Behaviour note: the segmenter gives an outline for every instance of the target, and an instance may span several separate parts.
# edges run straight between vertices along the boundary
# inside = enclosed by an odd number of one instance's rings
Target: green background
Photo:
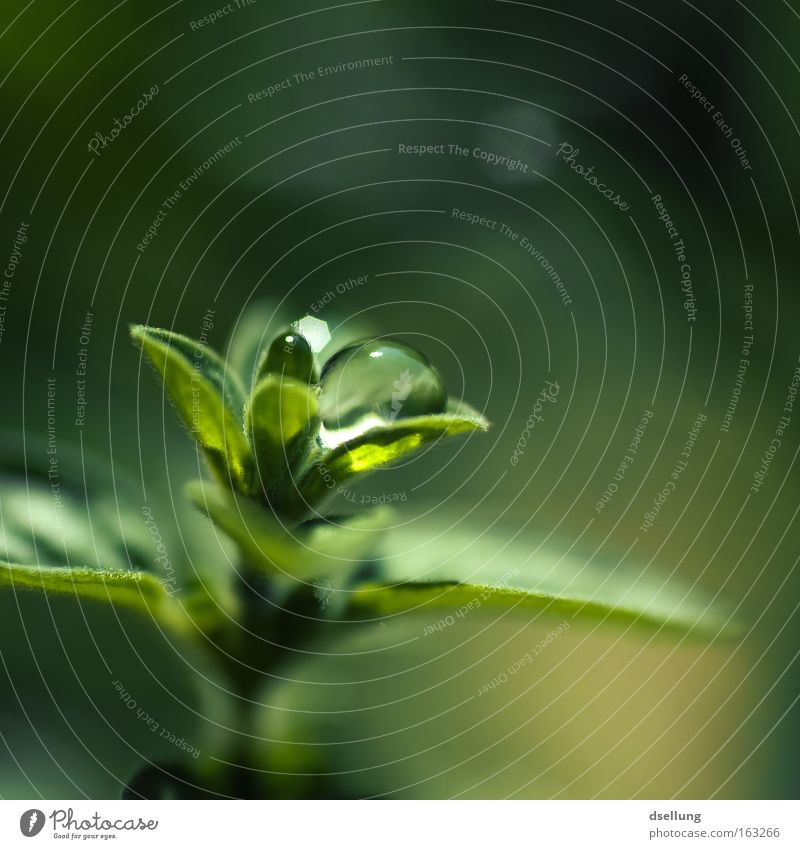
[[[370,276],[318,312],[331,326],[364,327],[417,344],[440,368],[452,393],[486,412],[493,430],[373,477],[357,491],[371,497],[403,492],[402,521],[419,517],[532,550],[542,543],[609,569],[622,561],[681,577],[734,603],[748,626],[741,642],[710,645],[576,621],[542,656],[490,696],[474,693],[557,627],[559,618],[467,617],[441,633],[420,640],[426,619],[343,633],[285,671],[264,709],[264,736],[321,744],[348,794],[606,797],[797,797],[798,408],[759,493],[748,491],[777,425],[798,359],[797,209],[800,23],[796,4],[569,2],[548,7],[504,2],[355,2],[339,6],[259,0],[199,29],[190,24],[216,10],[204,2],[6,2],[0,15],[0,95],[2,99],[0,261],[10,254],[21,221],[30,227],[10,292],[0,352],[4,429],[9,452],[40,465],[46,429],[46,378],[57,378],[57,444],[92,453],[107,484],[130,476],[134,505],[151,504],[177,561],[226,568],[231,549],[180,503],[183,482],[196,474],[197,456],[126,336],[128,323],[149,323],[198,337],[207,308],[216,310],[209,343],[221,348],[247,307],[263,302],[264,328],[280,329],[272,310],[296,319],[348,277]],[[4,598],[0,674],[0,793],[5,796],[116,796],[141,753],[172,757],[118,705],[106,668],[156,706],[160,721],[204,740],[213,727],[219,684],[198,686],[198,670],[183,657],[171,672],[157,638],[127,644],[136,627],[98,611],[53,610],[30,599]],[[543,267],[501,233],[456,220],[453,208],[501,221],[537,245],[563,281],[573,302],[565,307]],[[651,199],[659,193],[685,242],[697,305],[696,322],[687,322],[677,262]],[[753,354],[729,433],[719,430],[739,369],[745,283],[753,284]],[[640,531],[643,516],[669,477],[699,411],[708,416],[689,463],[652,529]],[[529,173],[511,172],[468,156],[400,154],[402,144],[455,144],[519,158]],[[136,249],[166,198],[218,149],[238,136],[242,143],[204,172],[169,211],[146,251]],[[609,506],[595,509],[646,410],[654,412],[639,452]],[[555,155],[564,142],[630,205],[617,209]],[[562,387],[514,468],[509,460],[547,378]],[[683,73],[703,92],[745,147],[753,170],[745,170],[713,118],[678,81]],[[87,423],[74,426],[81,330],[87,310],[95,315],[87,353]],[[97,157],[86,148],[156,84],[159,93]],[[320,66],[388,55],[393,62],[296,83],[294,75]],[[288,77],[292,85],[255,103],[247,96]]]

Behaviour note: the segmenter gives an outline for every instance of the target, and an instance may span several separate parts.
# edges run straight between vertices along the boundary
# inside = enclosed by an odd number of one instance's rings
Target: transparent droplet
[[[369,414],[377,415],[387,421],[419,415],[443,412],[446,406],[447,394],[441,375],[422,353],[407,344],[391,339],[370,339],[347,347],[336,353],[323,367],[321,377],[320,413],[326,429],[347,428]]]
[[[259,368],[257,378],[259,379],[269,374],[275,374],[308,383],[315,382],[315,372],[314,355],[308,342],[302,334],[293,328],[288,328],[276,337],[265,355]]]

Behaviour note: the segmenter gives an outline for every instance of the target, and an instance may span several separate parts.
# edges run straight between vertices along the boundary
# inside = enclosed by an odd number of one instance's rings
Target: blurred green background
[[[612,569],[622,560],[684,579],[733,602],[749,625],[742,642],[707,645],[577,623],[508,685],[477,700],[473,693],[557,627],[558,617],[490,621],[473,616],[423,640],[419,621],[342,633],[294,665],[265,700],[263,734],[280,742],[297,738],[331,755],[346,793],[432,796],[797,797],[799,406],[795,409],[760,491],[749,490],[775,432],[798,361],[798,148],[800,25],[797,2],[765,4],[576,2],[553,4],[371,0],[340,5],[256,0],[198,25],[220,8],[205,2],[5,2],[0,15],[1,162],[0,259],[18,260],[6,289],[2,339],[3,425],[12,451],[42,463],[32,440],[47,437],[47,378],[56,378],[57,444],[92,453],[108,485],[129,476],[135,505],[151,504],[176,560],[224,568],[231,550],[181,504],[183,482],[196,474],[197,456],[127,338],[128,323],[150,323],[199,337],[207,310],[215,310],[208,342],[220,348],[252,303],[264,303],[264,328],[280,329],[272,310],[395,335],[418,346],[441,368],[452,394],[486,411],[493,431],[374,476],[360,491],[369,496],[404,493],[400,516],[491,533],[533,550],[542,543]],[[185,657],[169,672],[159,643],[127,654],[132,626],[96,611],[53,610],[29,599],[4,598],[0,674],[0,795],[116,796],[141,754],[164,757],[109,692],[109,670],[123,668],[142,701],[158,703],[162,722],[203,740],[214,727],[219,682],[206,685]],[[685,471],[650,529],[640,527],[679,459],[699,412],[707,416]],[[659,194],[685,246],[697,316],[689,322],[675,248],[651,198]],[[559,381],[560,395],[533,430],[517,467],[509,461],[545,380]],[[596,510],[646,410],[653,412],[639,450],[609,504]],[[629,205],[620,210],[557,154],[564,143]],[[745,286],[752,283],[754,341],[744,383],[736,384],[745,329]],[[86,421],[76,426],[79,358],[86,348]],[[128,126],[94,154],[88,144],[129,114]],[[520,160],[517,170],[487,164],[475,150]],[[405,145],[443,145],[444,153],[403,154]],[[458,219],[456,209],[499,223],[494,229]],[[565,304],[543,262],[563,281],[571,303]],[[736,388],[741,390],[729,429],[723,418]],[[714,107],[708,110],[681,81],[683,74]],[[720,121],[747,152],[745,169]],[[367,282],[337,293],[336,284],[365,275]],[[312,307],[331,290],[336,296],[315,314]],[[88,344],[81,340],[88,311],[93,316]],[[156,87],[152,100],[133,115],[138,100]],[[142,243],[161,210],[155,237]],[[525,252],[523,236],[545,259]]]

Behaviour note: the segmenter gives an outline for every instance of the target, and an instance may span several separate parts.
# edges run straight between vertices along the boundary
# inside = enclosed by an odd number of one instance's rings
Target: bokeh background
[[[344,633],[293,662],[265,691],[263,734],[281,750],[322,752],[344,795],[693,798],[796,797],[798,789],[798,544],[800,405],[795,407],[760,489],[750,489],[774,436],[798,362],[798,153],[800,18],[797,2],[553,2],[372,0],[339,4],[261,0],[238,4],[5,0],[0,15],[0,261],[7,270],[0,355],[5,462],[37,467],[46,460],[48,378],[56,381],[56,436],[68,482],[88,515],[105,507],[79,471],[89,462],[107,487],[129,482],[134,505],[150,504],[175,562],[227,569],[233,552],[182,504],[181,485],[197,473],[197,455],[127,337],[129,323],[150,323],[199,337],[207,311],[214,310],[208,342],[222,349],[245,314],[261,308],[265,330],[309,312],[335,326],[397,336],[415,344],[441,367],[452,396],[468,399],[494,422],[492,432],[373,476],[357,492],[372,497],[404,495],[397,508],[405,529],[451,526],[508,547],[509,568],[540,545],[613,571],[619,563],[676,578],[729,601],[746,624],[742,640],[710,643],[577,621],[506,685],[476,699],[476,691],[553,632],[561,617],[470,617],[422,640],[424,618]],[[219,682],[196,662],[114,613],[10,596],[2,598],[0,690],[0,794],[6,797],[114,797],[140,761],[174,756],[121,703],[112,682],[122,679],[141,705],[208,751],[219,724]],[[706,416],[685,471],[649,529],[642,522],[677,464],[698,415]],[[509,462],[546,380],[559,382],[560,394],[529,435],[518,465]],[[652,199],[659,195],[685,246],[695,312],[689,312],[673,241]],[[653,413],[638,451],[610,501],[597,510],[646,410]],[[564,160],[568,150],[628,205],[614,205]],[[85,420],[76,425],[80,350],[85,349]],[[750,302],[753,340],[744,380],[737,381]],[[150,100],[112,140],[111,131],[148,91]],[[8,487],[0,495],[5,516],[26,493]],[[476,150],[520,161],[514,170],[482,160]],[[498,223],[493,229],[458,218],[455,209]],[[402,151],[414,145],[444,146],[424,156]],[[155,237],[142,242],[161,210]]]

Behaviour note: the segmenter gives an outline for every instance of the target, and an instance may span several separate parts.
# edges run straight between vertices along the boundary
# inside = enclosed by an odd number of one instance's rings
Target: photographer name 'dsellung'
[[[85,424],[86,410],[86,391],[88,360],[88,350],[94,317],[91,311],[87,310],[80,332],[79,343],[81,347],[78,352],[76,375],[76,412],[75,425],[82,428]]]
[[[684,296],[683,306],[688,323],[696,322],[697,312],[696,300],[693,287],[693,277],[691,264],[687,260],[686,246],[663,201],[660,194],[654,194],[651,199],[660,220],[664,225],[671,242],[676,261],[679,265],[680,281],[681,290]]]
[[[263,88],[256,91],[252,91],[247,94],[247,101],[252,104],[265,99],[270,99],[286,91],[310,82],[344,73],[360,70],[370,69],[394,64],[394,56],[370,57],[347,61],[340,61],[330,65],[320,65],[315,68],[295,73],[273,82]]]

